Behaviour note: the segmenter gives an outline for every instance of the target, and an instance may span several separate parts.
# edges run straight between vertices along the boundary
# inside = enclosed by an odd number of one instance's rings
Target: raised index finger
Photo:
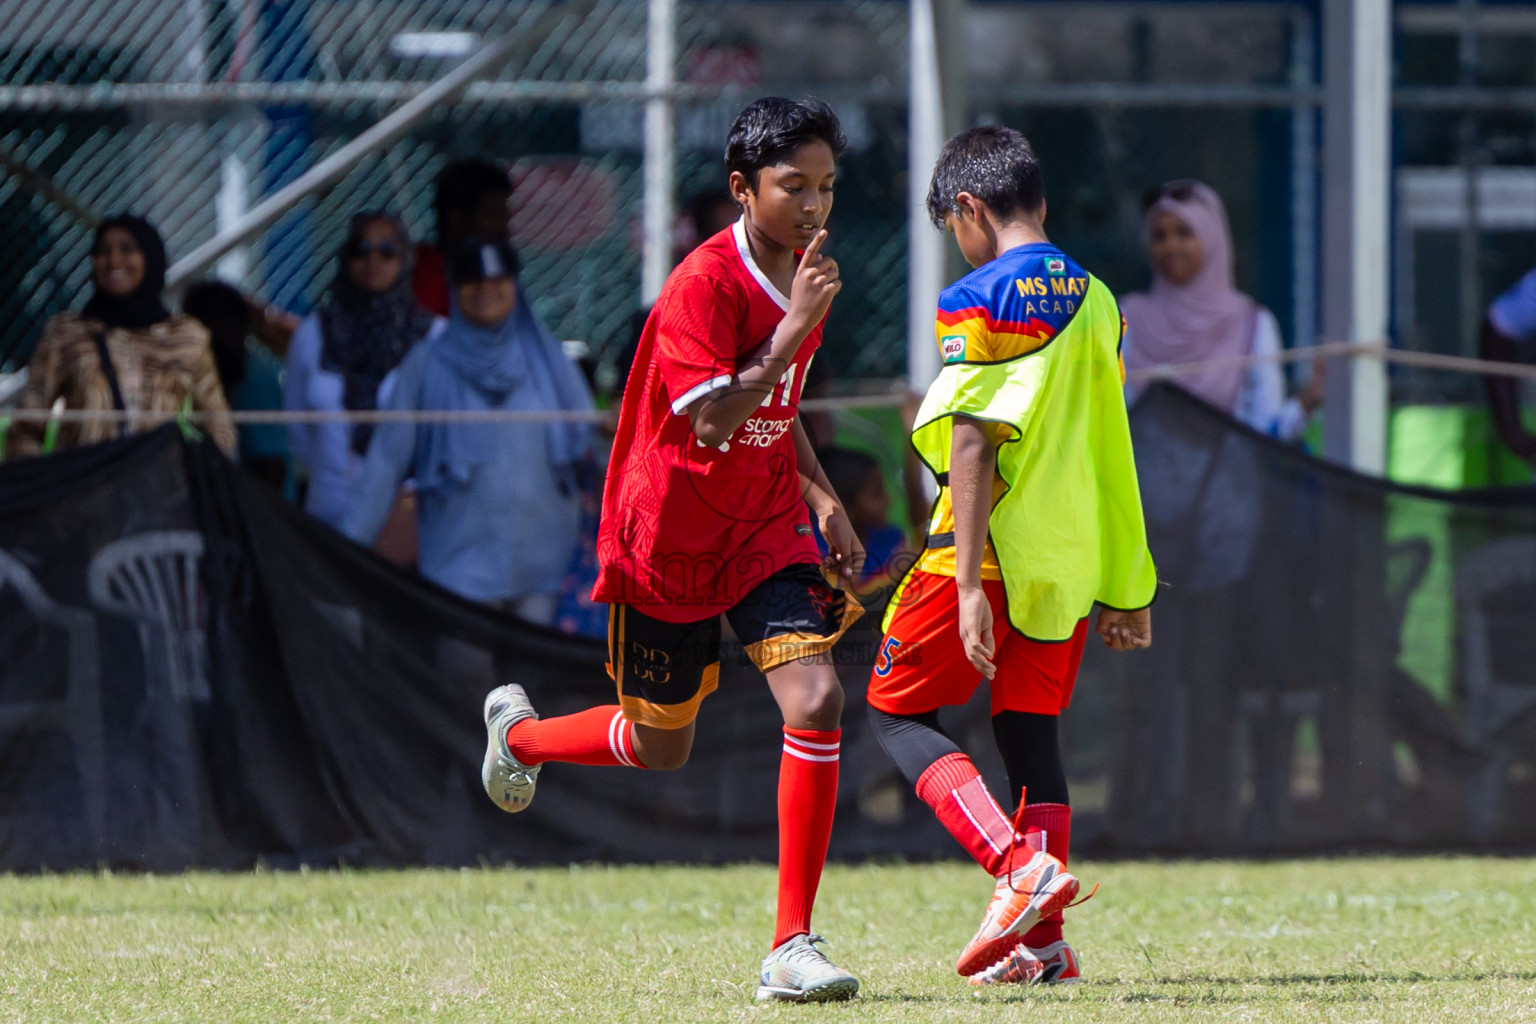
[[[802,265],[813,265],[821,247],[828,234],[827,229],[820,229],[805,249],[802,256]]]

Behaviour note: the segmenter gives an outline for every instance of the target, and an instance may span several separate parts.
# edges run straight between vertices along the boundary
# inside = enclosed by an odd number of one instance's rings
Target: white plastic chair
[[[180,701],[206,701],[211,695],[207,678],[204,610],[198,572],[205,545],[201,534],[194,531],[159,531],[129,536],[102,547],[90,563],[89,592],[97,608],[137,620],[145,657],[147,682],[153,694],[156,682],[164,682],[162,693]]]

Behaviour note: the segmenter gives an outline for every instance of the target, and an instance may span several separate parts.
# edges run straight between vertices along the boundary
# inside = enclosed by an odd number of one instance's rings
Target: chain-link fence
[[[214,271],[285,307],[303,313],[321,296],[350,212],[379,206],[399,210],[418,236],[431,233],[430,181],[450,158],[481,154],[509,165],[515,182],[513,227],[535,303],[557,333],[614,354],[629,340],[640,294],[647,22],[645,0],[9,0],[0,27],[0,369],[23,362],[46,316],[84,300],[93,220],[127,209],[146,215],[164,231],[173,260],[227,227],[257,202],[340,148],[485,41],[512,32],[517,43],[502,68],[303,204]],[[1222,192],[1232,217],[1239,284],[1275,311],[1290,343],[1309,344],[1319,331],[1319,4],[1196,4],[970,3],[961,47],[970,117],[1025,129],[1045,160],[1052,235],[1119,292],[1146,283],[1139,197],[1147,187],[1175,177],[1201,177]],[[743,103],[761,93],[826,95],[843,115],[851,138],[831,226],[847,282],[828,331],[827,358],[844,377],[898,376],[905,368],[907,231],[906,199],[907,5],[895,0],[761,0],[728,4],[694,1],[676,6],[676,201],[723,186],[719,157],[726,125]],[[1399,179],[1394,330],[1418,348],[1465,354],[1472,310],[1536,257],[1536,214],[1522,213],[1536,122],[1536,13],[1518,5],[1470,5],[1485,12],[1468,30],[1466,3],[1398,5],[1401,143]],[[1469,215],[1446,218],[1460,175],[1493,168],[1513,182]],[[1455,96],[1425,99],[1424,89],[1450,85]],[[692,241],[679,217],[678,246]]]
[[[215,272],[288,310],[307,311],[324,291],[351,212],[380,207],[397,210],[418,236],[432,232],[431,179],[455,157],[485,156],[509,166],[514,185],[512,229],[525,258],[525,284],[554,330],[610,354],[627,342],[639,301],[647,4],[631,0],[575,0],[566,3],[326,2],[319,0],[17,0],[0,27],[0,365],[23,362],[45,317],[80,303],[89,288],[88,240],[95,221],[125,209],[147,216],[165,235],[173,260],[232,224],[263,196],[298,177],[489,38],[514,32],[518,42],[501,71],[413,127],[408,136],[359,162],[335,187],[304,202],[249,247],[226,255]],[[853,286],[840,314],[846,329],[845,368],[860,375],[900,373],[905,330],[903,183],[885,169],[902,163],[905,8],[891,3],[826,4],[810,21],[821,61],[801,55],[792,74],[776,74],[775,16],[770,5],[681,4],[677,14],[678,79],[683,96],[676,115],[679,209],[693,194],[723,187],[719,158],[728,122],[747,98],[771,90],[829,95],[844,112],[853,143],[839,209],[840,244]],[[845,48],[888,77],[876,104],[858,62],[832,58]],[[680,248],[693,241],[684,217],[676,232]],[[804,76],[813,65],[838,71]]]

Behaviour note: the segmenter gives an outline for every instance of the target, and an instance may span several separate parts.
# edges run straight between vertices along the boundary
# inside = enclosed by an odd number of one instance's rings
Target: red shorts
[[[958,592],[954,578],[913,570],[894,599],[899,602],[880,646],[868,687],[867,702],[882,712],[904,715],[925,713],[941,707],[966,704],[983,678],[967,660],[959,633]],[[1053,643],[1030,640],[1008,625],[1003,582],[984,579],[983,586],[993,610],[996,676],[991,682],[991,714],[1009,711],[1056,715],[1069,704],[1086,641],[1088,619],[1081,620],[1070,640]]]

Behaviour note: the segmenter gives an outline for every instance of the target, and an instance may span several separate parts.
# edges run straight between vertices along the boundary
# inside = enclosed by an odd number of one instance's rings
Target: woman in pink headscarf
[[[1128,294],[1119,301],[1127,326],[1122,350],[1127,370],[1241,357],[1275,355],[1283,348],[1275,315],[1235,288],[1230,231],[1222,202],[1214,191],[1199,181],[1174,181],[1148,196],[1145,224],[1153,267],[1153,282],[1149,291]],[[1279,362],[1261,361],[1249,364],[1215,366],[1173,377],[1174,383],[1257,430],[1288,441],[1300,435],[1322,398],[1322,366],[1315,364],[1310,383],[1296,398],[1287,399],[1284,375]],[[1137,381],[1127,385],[1127,398],[1134,399],[1146,384]]]

